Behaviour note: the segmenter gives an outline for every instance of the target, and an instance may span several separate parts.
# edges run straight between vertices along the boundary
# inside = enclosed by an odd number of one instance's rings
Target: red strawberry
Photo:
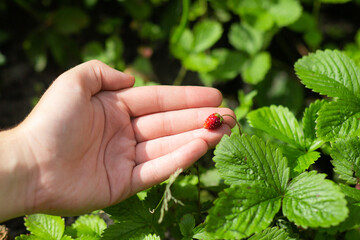
[[[206,129],[215,129],[219,128],[222,125],[223,121],[223,117],[219,114],[218,113],[214,113],[209,116],[208,117],[205,121],[204,125],[202,126]]]

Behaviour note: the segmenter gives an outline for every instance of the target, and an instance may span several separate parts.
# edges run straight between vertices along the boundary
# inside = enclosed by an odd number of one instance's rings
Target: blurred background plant
[[[319,48],[342,48],[355,60],[360,61],[360,39],[357,33],[359,21],[359,1],[337,0],[194,0],[116,0],[79,0],[75,1],[65,0],[16,0],[12,1],[0,0],[1,21],[0,26],[0,95],[3,101],[0,107],[0,126],[5,127],[13,125],[22,119],[31,109],[46,88],[57,75],[76,64],[92,59],[98,59],[117,69],[133,74],[137,79],[136,86],[154,84],[184,84],[214,86],[222,90],[231,106],[236,107],[239,99],[245,97],[248,92],[256,91],[257,95],[251,94],[257,106],[268,105],[272,103],[285,105],[296,113],[301,112],[308,94],[304,97],[304,90],[293,74],[293,63],[300,57]]]
[[[341,49],[360,65],[360,0],[340,0],[101,0],[0,0],[0,128],[7,128],[20,122],[30,111],[44,91],[58,75],[75,65],[91,59],[98,59],[115,68],[136,76],[136,86],[159,84],[176,85],[201,85],[217,87],[224,95],[224,105],[233,108],[241,121],[251,109],[273,104],[286,106],[297,116],[303,112],[304,108],[318,96],[303,87],[294,73],[293,66],[295,61],[305,55],[318,49]]]

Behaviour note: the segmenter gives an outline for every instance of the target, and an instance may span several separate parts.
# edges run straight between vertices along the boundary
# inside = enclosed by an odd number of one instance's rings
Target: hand
[[[20,143],[17,150],[17,172],[12,176],[14,191],[17,196],[13,206],[20,205],[18,212],[9,216],[39,212],[62,215],[77,215],[114,204],[129,197],[137,192],[150,187],[165,180],[178,168],[187,168],[207,152],[208,148],[216,145],[224,134],[230,134],[230,130],[235,124],[231,118],[225,118],[225,124],[215,131],[202,129],[202,125],[207,116],[214,112],[234,115],[230,109],[216,108],[222,101],[222,95],[215,89],[202,87],[153,86],[132,88],[134,81],[133,77],[115,70],[98,61],[91,61],[80,65],[64,73],[53,83],[27,118],[16,128],[6,133]]]

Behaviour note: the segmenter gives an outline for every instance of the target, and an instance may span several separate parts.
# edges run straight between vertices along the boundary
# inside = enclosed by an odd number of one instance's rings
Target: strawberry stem
[[[238,122],[236,118],[231,115],[227,114],[223,114],[225,115],[222,115],[222,117],[227,116],[232,118],[236,123],[239,129],[240,136],[242,134],[241,127],[240,123]]]

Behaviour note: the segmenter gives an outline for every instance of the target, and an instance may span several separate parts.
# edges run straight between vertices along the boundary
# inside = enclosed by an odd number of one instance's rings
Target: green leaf
[[[311,164],[312,164],[320,157],[320,153],[315,151],[309,151],[309,152],[291,147],[286,145],[281,146],[283,154],[288,160],[288,164],[290,168],[290,178],[294,178],[295,177],[309,168]]]
[[[325,179],[326,174],[318,174],[314,171],[309,172],[304,172],[292,180],[283,199],[283,214],[291,221],[304,228],[310,227],[314,228],[319,227],[328,227],[337,225],[344,220],[348,215],[348,209],[346,206],[346,202],[345,197],[338,186],[334,182]]]
[[[339,100],[328,103],[323,106],[318,113],[317,124],[316,123],[317,134],[320,139],[326,141],[332,141],[338,138],[342,138],[357,135],[360,133],[360,105],[358,102],[349,100],[340,100]]]
[[[136,195],[116,205],[104,209],[104,211],[111,215],[111,218],[117,221],[116,223],[112,225],[103,232],[102,239],[120,239],[129,239],[134,237],[138,237],[144,234],[146,235],[152,232],[152,227],[157,220],[158,214],[154,214],[150,213],[149,208],[144,206],[144,201],[140,201]]]
[[[297,164],[294,169],[295,172],[297,173],[301,173],[309,168],[311,164],[312,164],[320,157],[320,153],[316,151],[311,151],[313,152],[307,152],[304,154],[298,157]]]
[[[307,12],[302,12],[302,14],[298,20],[296,22],[289,26],[290,29],[297,32],[307,32],[316,29],[316,21],[313,15]]]
[[[196,20],[199,17],[205,14],[207,10],[207,4],[206,0],[198,0],[193,2],[189,11],[189,20],[192,21]]]
[[[359,219],[360,211],[360,190],[348,186],[340,183],[340,187],[342,191],[346,196],[346,197],[348,204],[349,211],[349,215],[344,222],[341,222],[338,226],[328,229],[328,232],[332,233],[334,236],[336,232],[344,232],[352,229],[356,229],[360,227],[360,217]]]
[[[271,13],[268,11],[260,11],[260,12],[255,14],[256,16],[254,17],[253,15],[247,16],[245,16],[247,22],[249,23],[255,28],[262,31],[269,31],[274,26],[275,22],[275,20]]]
[[[283,156],[280,149],[270,143],[266,143],[261,139],[255,136],[250,137],[245,135],[232,134],[230,137],[225,135],[217,146],[214,153],[215,155],[213,159],[216,163],[216,167],[227,184],[250,184],[256,182],[262,183],[275,189],[277,192],[282,193],[285,189],[288,182],[289,174],[289,169],[287,166],[287,160]]]
[[[164,37],[164,33],[162,28],[160,26],[149,21],[147,21],[142,24],[140,29],[139,30],[139,37],[141,37],[143,39],[149,40],[153,42],[156,41],[158,41]]]
[[[243,76],[245,82],[251,84],[257,84],[262,81],[263,81],[271,66],[271,57],[269,53],[267,52],[260,52],[247,61],[245,63],[242,69],[242,78]]]
[[[155,234],[149,234],[143,238],[141,239],[146,240],[161,240],[161,238]]]
[[[347,231],[345,235],[345,240],[347,240],[360,239],[360,232],[357,230],[349,230],[351,231]]]
[[[193,230],[195,226],[195,219],[191,214],[187,214],[182,217],[182,218],[179,225],[180,229],[182,235],[186,237],[192,237],[193,235]]]
[[[278,227],[271,227],[273,228],[268,228],[263,231],[260,233],[256,234],[249,238],[249,240],[295,240],[299,238],[291,237],[291,235],[283,229],[279,229]]]
[[[2,53],[0,50],[0,66],[5,64],[6,62],[6,56],[3,54]]]
[[[192,52],[194,40],[194,36],[190,29],[188,29],[186,28],[179,37],[179,40],[175,42],[171,42],[170,47],[171,52],[176,58],[180,59],[184,59]]]
[[[106,57],[104,55],[104,51],[103,47],[101,43],[97,41],[91,41],[85,45],[82,51],[82,57],[83,61],[88,61],[93,59],[97,59],[101,61],[106,61]]]
[[[323,141],[317,139],[316,134],[316,122],[318,115],[318,113],[322,106],[324,105],[325,101],[322,101],[318,100],[312,103],[311,103],[309,107],[305,109],[304,115],[302,120],[304,136],[305,137],[306,147],[308,149],[314,150],[321,146],[322,142]]]
[[[301,15],[302,11],[302,8],[300,3],[296,0],[279,0],[277,4],[273,4],[269,9],[269,11],[271,14],[276,23],[279,27],[283,27],[295,22]]]
[[[124,6],[126,10],[132,17],[133,18],[137,20],[142,20],[146,19],[150,17],[153,9],[151,3],[148,1],[121,1],[121,2]]]
[[[240,15],[241,19],[257,29],[260,29],[265,31],[271,29],[275,23],[273,17],[268,8],[275,5],[274,1],[250,0],[228,0],[228,5],[231,10]]]
[[[75,41],[68,36],[63,35],[58,33],[54,31],[47,31],[46,38],[46,42],[53,58],[60,66],[66,67],[70,67],[74,62],[74,60],[77,60],[79,56],[78,47]]]
[[[202,72],[208,72],[213,70],[217,67],[219,63],[217,59],[211,56],[204,53],[198,53],[196,54],[191,54],[186,57],[183,62],[183,65],[188,69],[193,71]]]
[[[292,145],[300,149],[303,149],[305,145],[303,134],[298,122],[293,113],[289,111],[287,107],[271,105],[273,106],[260,108],[249,113],[247,117],[249,124],[253,127],[264,131],[275,138]]]
[[[213,236],[213,233],[209,232],[208,233],[205,229],[205,224],[203,223],[194,228],[194,233],[193,238],[196,239],[202,239],[213,240],[217,239]]]
[[[348,183],[353,184],[357,184],[357,178],[360,178],[360,142],[358,137],[355,137],[347,139],[338,139],[334,144],[333,142],[331,152],[330,154],[333,159],[332,163],[334,166],[334,171],[339,174],[339,178],[346,181]]]
[[[338,97],[344,99],[350,99],[354,101],[360,101],[360,69],[356,66],[355,62],[343,53],[337,50],[327,50],[323,51],[316,51],[316,53],[312,53],[302,58],[295,63],[295,69],[296,73],[302,81],[303,84],[314,91],[331,97]]]
[[[60,239],[63,240],[73,240],[73,238],[69,236],[65,235]],[[87,238],[82,239],[85,240],[96,240],[101,238],[99,237],[95,237],[97,238],[93,237],[95,238],[91,237],[87,237]]]
[[[238,107],[236,107],[234,111],[236,115],[237,119],[241,119],[245,117],[253,106],[253,99],[257,94],[258,92],[255,90],[252,91],[246,94],[245,94],[243,90],[239,90],[238,93],[238,100],[240,104]]]
[[[356,205],[360,206],[360,190],[343,184],[341,184],[339,185],[342,191],[350,200],[349,202],[352,204],[356,204]]]
[[[220,38],[223,32],[222,25],[219,23],[215,21],[211,20],[202,20],[204,21],[197,22],[194,27],[193,30],[194,39],[193,52],[196,53],[201,52],[209,48],[215,44]]]
[[[79,32],[89,24],[89,18],[88,16],[82,9],[74,7],[62,7],[56,12],[53,20],[54,28],[59,32],[63,34],[71,34]]]
[[[107,59],[106,63],[112,67],[115,68],[122,70],[123,69],[125,64],[124,64],[122,56],[124,47],[123,44],[122,39],[115,35],[106,39],[105,44],[105,55]]]
[[[206,220],[206,231],[214,232],[214,236],[218,239],[238,239],[250,236],[251,234],[256,233],[268,227],[276,213],[280,210],[281,204],[281,197],[274,189],[258,184],[244,185],[234,185],[220,193],[218,198],[215,202],[213,207],[209,210],[209,214]]]
[[[241,23],[241,24],[234,23],[231,27],[228,36],[230,44],[233,46],[238,50],[244,51],[248,53],[250,55],[254,55],[259,52],[262,48],[264,39],[262,31],[256,29],[245,23]]]
[[[46,35],[42,33],[38,34],[33,33],[24,42],[23,46],[26,52],[26,54],[30,62],[33,66],[35,71],[40,72],[44,70],[47,64],[47,51],[46,47],[47,44],[45,40],[46,40]]]
[[[104,220],[98,216],[96,215],[83,215],[78,218],[72,225],[72,226],[77,232],[77,236],[86,235],[91,236],[100,237],[102,233],[107,226]]]
[[[21,234],[20,236],[16,236],[15,239],[16,240],[39,240],[39,238],[33,235],[29,235]]]
[[[28,231],[30,231],[33,235],[37,237],[37,239],[58,240],[62,239],[65,227],[64,221],[61,217],[57,216],[53,216],[44,214],[35,214],[25,217],[25,225]]]
[[[211,56],[218,60],[219,63],[215,70],[212,71],[201,75],[202,78],[210,78],[212,82],[213,81],[218,80],[223,80],[232,79],[236,77],[239,73],[246,59],[246,55],[236,51],[229,51],[231,50],[224,48],[220,48],[222,49],[216,49],[211,52]]]

